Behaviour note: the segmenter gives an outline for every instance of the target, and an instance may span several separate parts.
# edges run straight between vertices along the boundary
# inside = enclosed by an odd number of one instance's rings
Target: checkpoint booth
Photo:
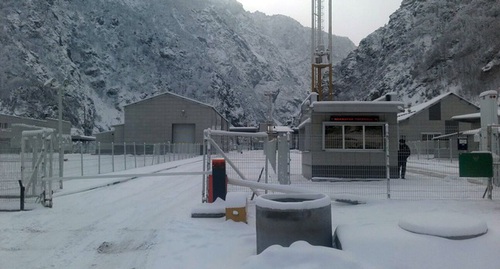
[[[312,101],[308,107],[307,115],[299,126],[299,142],[302,155],[302,175],[306,178],[314,181],[319,180],[327,180],[333,178],[387,178],[387,161],[386,157],[388,152],[390,177],[398,178],[397,159],[397,152],[399,147],[397,115],[403,107],[403,102],[391,101],[364,102],[360,101]]]

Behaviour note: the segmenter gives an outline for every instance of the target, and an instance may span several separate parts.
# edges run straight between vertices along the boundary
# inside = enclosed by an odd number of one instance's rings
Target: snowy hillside
[[[389,23],[361,41],[359,47],[337,66],[334,75],[335,93],[338,99],[371,100],[391,91],[397,92],[403,102],[415,104],[424,102],[442,93],[452,91],[474,100],[480,92],[488,90],[498,90],[500,86],[500,10],[500,1],[484,0],[404,0],[399,10],[391,15]]]
[[[66,80],[64,100],[64,118],[88,134],[109,129],[112,125],[123,122],[122,106],[165,91],[170,91],[214,105],[235,125],[255,124],[263,121],[267,115],[269,100],[263,93],[271,91],[277,94],[274,115],[277,122],[285,123],[291,119],[309,90],[310,29],[285,16],[267,16],[261,13],[246,12],[236,0],[108,0],[88,2],[83,0],[65,1],[61,0],[33,1],[6,0],[0,2],[0,63],[0,112],[38,118],[57,117],[57,88],[43,85],[49,78],[56,78],[61,85]],[[335,37],[335,61],[338,62],[356,47],[348,38]]]

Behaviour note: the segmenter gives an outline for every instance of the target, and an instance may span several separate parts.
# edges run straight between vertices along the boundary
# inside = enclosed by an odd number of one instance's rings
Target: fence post
[[[144,141],[143,146],[143,150],[144,162],[143,166],[146,166],[146,144]]]
[[[115,170],[114,163],[114,142],[111,142],[111,149],[112,165],[112,172],[116,171]]]
[[[170,163],[171,160],[171,144],[169,140],[168,142],[168,152],[169,152],[168,156],[169,154],[168,159]]]
[[[32,146],[32,150],[33,154],[32,157],[32,173],[35,174],[36,172],[36,176],[31,184],[31,193],[34,194],[36,193],[36,188],[37,182],[36,182],[38,175],[38,167],[36,167],[36,163],[38,163],[39,156],[38,153],[38,148],[39,146],[37,142],[35,142]]]
[[[53,142],[53,137],[51,134],[50,138],[51,136],[50,141],[48,138],[47,140],[49,148],[49,177],[52,177],[53,175]]]
[[[84,174],[83,154],[83,143],[84,142],[80,141],[80,153],[81,157],[80,155],[81,159],[81,176],[85,175]]]
[[[157,159],[157,164],[161,163],[160,162],[161,154],[161,143],[158,143],[157,146],[157,150],[158,154]]]
[[[127,163],[126,148],[126,142],[123,143],[124,151],[123,149],[124,159],[124,170],[127,170]]]
[[[136,156],[137,158],[136,148],[136,144],[137,143],[133,142],[134,154],[134,158],[135,168],[137,168],[137,160]]]
[[[385,124],[385,141],[386,147],[385,151],[386,159],[386,169],[387,189],[387,197],[389,200],[391,195],[390,188],[390,161],[389,142],[389,125],[387,124]]]
[[[25,149],[26,151],[25,142],[25,137],[21,136],[21,172],[21,180],[24,180],[25,160]]]
[[[179,145],[178,143],[174,143],[173,146],[173,150],[174,154],[173,155],[173,159],[174,161],[178,160],[179,156],[178,155],[179,149]]]
[[[207,165],[208,154],[207,153],[207,144],[209,144],[206,140],[207,133],[208,132],[204,131],[203,148],[202,147],[203,159],[203,172],[205,172],[208,170]],[[207,200],[206,193],[207,195],[206,186],[206,176],[204,175],[202,175],[202,203],[208,202],[207,201]]]
[[[23,211],[25,207],[24,208],[25,202],[25,188],[22,183],[22,180],[18,180],[19,185],[20,189],[20,210]]]
[[[153,148],[152,157],[151,165],[155,164],[154,163],[155,157],[155,144],[152,144]]]
[[[101,174],[101,149],[100,142],[98,142],[98,174]]]
[[[449,138],[449,142],[450,156],[450,161],[452,164],[453,160],[453,152],[452,148],[453,150],[452,146],[453,148],[452,143],[452,138]]]

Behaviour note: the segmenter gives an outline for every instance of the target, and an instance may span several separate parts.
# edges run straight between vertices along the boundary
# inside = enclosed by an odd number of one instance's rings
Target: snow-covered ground
[[[77,180],[65,182],[64,189],[55,193],[53,209],[38,207],[31,211],[17,212],[0,212],[0,269],[27,268],[266,268],[337,268],[341,269],[370,268],[390,269],[395,268],[415,269],[450,268],[500,268],[500,203],[497,196],[492,200],[403,200],[373,199],[364,204],[354,205],[332,202],[332,228],[338,228],[343,250],[312,246],[304,242],[298,242],[289,247],[273,246],[256,256],[255,201],[250,201],[248,207],[248,224],[228,221],[223,218],[209,219],[191,218],[191,210],[201,203],[202,177],[198,176],[144,177],[124,181],[118,184],[105,184],[120,181],[116,179],[96,180]],[[487,233],[471,239],[453,240],[431,235],[412,233],[400,227],[406,227],[414,215],[436,219],[436,215],[450,215],[472,219],[487,226]],[[173,172],[202,171],[201,157],[128,170],[127,173],[148,173],[166,169]],[[445,218],[441,223],[449,221],[449,230],[464,228]]]

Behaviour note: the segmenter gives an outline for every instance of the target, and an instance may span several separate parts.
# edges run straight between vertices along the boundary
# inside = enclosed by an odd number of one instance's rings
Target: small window
[[[459,130],[459,123],[458,121],[446,120],[445,123],[445,134],[449,134],[458,132]]]
[[[383,149],[384,147],[384,131],[383,126],[365,126],[365,148],[368,149]]]
[[[441,120],[441,103],[439,102],[429,107],[429,120]]]
[[[364,148],[363,137],[364,139],[363,131],[363,127],[362,125],[360,126],[344,126],[345,130],[345,137],[344,135],[345,143],[345,148],[348,149],[362,149]]]
[[[342,140],[343,135],[342,126],[325,126],[325,136],[324,134],[325,145],[324,147],[328,149],[342,149],[343,147],[343,138]]]

